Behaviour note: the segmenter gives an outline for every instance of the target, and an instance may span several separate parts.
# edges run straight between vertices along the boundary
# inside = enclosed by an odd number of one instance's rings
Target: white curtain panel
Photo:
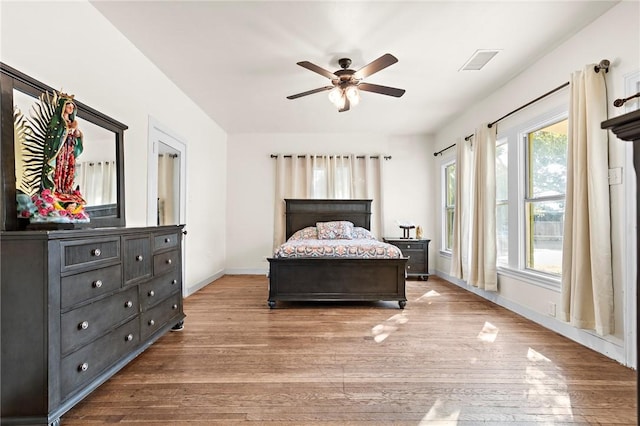
[[[75,185],[80,186],[80,191],[84,198],[87,206],[93,206],[116,203],[116,166],[114,161],[101,161],[99,162],[80,162],[76,164],[76,170]]]
[[[381,178],[383,166],[383,157],[366,155],[360,156],[352,155],[292,155],[277,155],[276,162],[276,175],[274,221],[273,249],[276,250],[285,240],[285,198],[344,199],[373,198],[372,209],[372,232],[376,235],[383,235],[382,199]]]
[[[611,250],[610,207],[608,179],[608,133],[600,128],[601,122],[607,119],[605,78],[603,72],[596,73],[592,64],[571,75],[570,83],[571,87],[569,117],[566,203],[563,242],[562,281],[562,318],[576,327],[595,330],[600,336],[613,332],[613,292]]]
[[[456,147],[455,204],[454,208],[452,252],[450,275],[461,280],[467,280],[469,271],[469,240],[470,206],[471,201],[470,197],[472,158],[472,141],[461,139],[456,142]]]
[[[472,169],[470,247],[469,284],[487,291],[497,291],[497,257],[496,234],[496,188],[495,165],[496,137],[496,125],[490,128],[483,123],[474,135],[473,165]]]

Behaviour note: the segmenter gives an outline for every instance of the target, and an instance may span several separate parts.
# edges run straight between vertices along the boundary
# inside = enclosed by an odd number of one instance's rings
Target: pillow
[[[314,239],[318,239],[318,235],[317,228],[315,227],[307,227],[302,229],[295,232],[289,239],[289,241],[296,240]]]
[[[360,227],[356,227],[354,226],[352,234],[352,238],[355,239],[368,239],[377,240],[377,238],[368,230],[364,228]]]
[[[317,222],[316,225],[318,233],[318,239],[353,239],[353,230],[354,226],[352,222],[344,221],[333,221],[331,222]]]

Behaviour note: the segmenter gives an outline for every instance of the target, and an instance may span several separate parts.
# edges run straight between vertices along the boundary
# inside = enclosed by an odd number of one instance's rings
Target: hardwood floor
[[[263,276],[225,276],[185,300],[185,330],[168,334],[65,415],[61,425],[119,424],[226,424],[249,421],[255,424],[382,424],[404,425],[547,424],[636,424],[636,372],[597,353],[438,278],[407,282],[407,308],[401,311],[396,303],[293,304],[280,302],[272,311],[267,306],[267,278]]]

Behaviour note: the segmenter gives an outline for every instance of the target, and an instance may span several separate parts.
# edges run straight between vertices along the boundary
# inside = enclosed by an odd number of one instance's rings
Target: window
[[[524,203],[525,217],[525,260],[526,268],[559,276],[561,272],[562,258],[562,244],[567,166],[567,139],[568,121],[566,119],[526,134],[526,175],[527,179]]]
[[[498,139],[496,146],[496,233],[497,255],[497,263],[507,265],[509,260],[508,258],[509,250],[509,220],[508,215],[509,211],[508,198],[509,171],[508,166],[508,149],[507,138]]]
[[[443,165],[443,192],[444,196],[443,209],[443,227],[442,250],[449,253],[452,251],[453,243],[454,212],[456,200],[455,196],[456,184],[456,165],[453,161]]]

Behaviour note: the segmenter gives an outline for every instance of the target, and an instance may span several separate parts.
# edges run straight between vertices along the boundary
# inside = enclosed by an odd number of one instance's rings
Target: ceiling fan
[[[293,95],[287,96],[287,99],[295,99],[320,92],[329,91],[329,98],[336,106],[340,112],[348,111],[351,105],[355,105],[359,102],[360,96],[359,91],[366,91],[396,97],[401,97],[405,92],[405,90],[391,87],[367,83],[361,81],[366,77],[371,75],[399,61],[392,55],[387,53],[357,71],[349,69],[352,62],[350,58],[343,58],[338,60],[341,69],[334,72],[329,71],[310,62],[306,61],[299,62],[296,64],[330,79],[332,84],[319,88]]]

